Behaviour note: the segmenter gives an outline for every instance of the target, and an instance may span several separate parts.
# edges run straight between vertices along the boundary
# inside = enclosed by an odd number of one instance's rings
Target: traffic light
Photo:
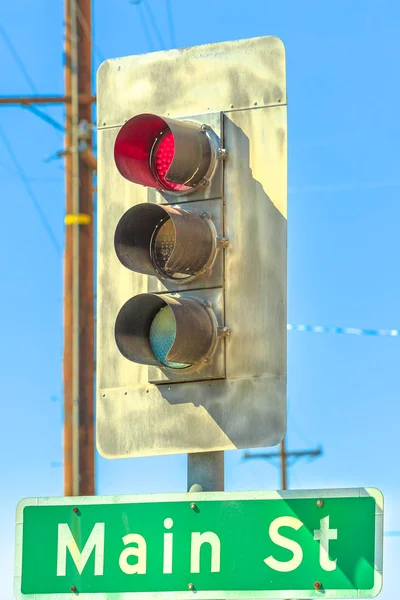
[[[105,61],[98,71],[98,236],[97,439],[100,453],[108,457],[134,456],[274,445],[283,437],[286,421],[286,106],[284,45],[277,38],[265,37]]]
[[[211,271],[218,251],[227,242],[218,235],[210,214],[195,208],[171,204],[142,203],[131,207],[122,216],[115,230],[115,250],[121,264],[132,271],[155,276],[167,286],[179,290],[182,285],[198,280],[195,286],[202,286],[201,277]],[[130,298],[122,307],[116,319],[115,330],[116,343],[123,356],[134,362],[157,366],[172,377],[191,378],[209,362],[224,329],[219,325],[215,314],[206,301],[167,294],[147,293]],[[133,117],[122,126],[117,135],[114,147],[115,164],[121,175],[131,182],[176,195],[175,201],[182,197],[189,198],[191,193],[206,185],[215,170],[218,158],[227,156],[209,125],[174,119],[167,119],[151,114],[141,114]]]
[[[114,149],[114,155],[117,168],[124,177],[132,182],[151,187],[164,191],[182,194],[189,193],[204,183],[212,171],[215,164],[217,145],[209,133],[210,128],[204,124],[200,126],[196,123],[165,118],[151,114],[141,114],[133,117],[123,125],[117,136]]]

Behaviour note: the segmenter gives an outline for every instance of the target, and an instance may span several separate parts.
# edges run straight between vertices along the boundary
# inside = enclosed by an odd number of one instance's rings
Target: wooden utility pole
[[[64,386],[64,495],[93,495],[95,491],[94,468],[94,370],[93,225],[93,162],[82,159],[83,150],[92,157],[92,93],[91,0],[65,0],[65,77],[66,119],[65,123],[66,227],[64,275],[64,357],[63,364]]]
[[[279,458],[280,462],[281,478],[281,489],[284,490],[288,489],[288,470],[287,459],[291,458],[295,460],[305,457],[315,458],[322,455],[322,448],[318,448],[310,450],[292,451],[286,451],[285,437],[281,442],[279,452],[255,453],[244,452],[244,459],[260,459],[260,458],[268,460]]]
[[[57,155],[65,157],[66,205],[66,228],[64,274],[64,352],[63,367],[64,389],[64,495],[91,495],[95,493],[94,458],[94,314],[93,221],[93,173],[97,165],[92,146],[92,108],[97,99],[92,93],[92,47],[91,0],[65,0],[65,95],[60,95],[0,96],[0,106],[25,106],[63,104],[66,108],[65,133],[65,149]]]

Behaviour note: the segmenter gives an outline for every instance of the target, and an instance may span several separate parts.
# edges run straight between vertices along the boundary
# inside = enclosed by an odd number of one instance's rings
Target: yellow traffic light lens
[[[157,313],[151,324],[149,337],[151,349],[156,358],[163,364],[168,367],[180,369],[190,366],[189,364],[171,362],[167,360],[167,356],[175,341],[176,335],[176,324],[174,315],[172,310],[169,306],[165,306]]]
[[[168,263],[173,253],[176,241],[175,228],[172,219],[168,217],[162,221],[153,234],[151,242],[151,256],[156,268],[163,275],[175,279],[184,279],[191,276],[191,273],[177,273],[168,268]]]

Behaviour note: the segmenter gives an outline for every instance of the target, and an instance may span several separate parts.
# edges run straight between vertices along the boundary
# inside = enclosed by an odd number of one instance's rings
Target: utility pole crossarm
[[[293,458],[313,457],[317,457],[322,455],[322,449],[320,448],[309,450],[302,450],[286,451],[286,457],[288,458],[295,457]],[[278,451],[274,452],[252,454],[245,452],[244,455],[244,459],[250,459],[259,458],[266,459],[279,458],[282,453]]]
[[[280,444],[280,451],[271,452],[251,453],[246,452],[242,455],[244,459],[262,459],[269,460],[277,458],[280,458],[281,482],[281,489],[284,490],[288,489],[287,476],[287,458],[293,458],[297,460],[304,457],[316,458],[322,455],[323,452],[321,447],[313,449],[287,451],[285,445],[285,439],[283,439]]]
[[[0,105],[6,106],[19,105],[24,105],[23,106],[35,104],[47,105],[62,104],[66,104],[71,103],[71,96],[53,95],[44,95],[40,96],[36,95],[30,96],[0,96]],[[80,94],[78,98],[78,104],[92,104],[96,102],[96,97],[93,95],[85,93],[87,94]]]

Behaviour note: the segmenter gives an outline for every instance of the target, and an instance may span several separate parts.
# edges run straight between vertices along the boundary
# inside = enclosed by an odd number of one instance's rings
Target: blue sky
[[[398,274],[400,202],[398,97],[400,90],[398,73],[400,4],[394,0],[284,0],[280,2],[225,0],[172,0],[173,30],[171,34],[165,0],[142,0],[142,5],[133,5],[127,0],[98,0],[94,2],[95,68],[103,59],[172,47],[174,38],[178,47],[271,34],[282,38],[286,46],[289,111],[289,242],[288,319],[289,323],[369,328],[399,329],[400,284]],[[0,558],[1,600],[11,598],[15,505],[24,496],[62,496],[62,411],[62,259],[45,230],[26,187],[30,186],[61,249],[63,245],[64,194],[63,165],[60,159],[48,160],[63,147],[62,134],[23,108],[0,108],[0,168],[1,186],[0,253],[2,343],[0,349],[2,384],[2,434],[0,438],[0,472],[2,497]],[[400,338],[288,332],[288,447],[298,449],[323,445],[324,456],[314,462],[299,461],[289,473],[292,488],[377,486],[386,498],[386,530],[400,531],[400,502],[398,424],[400,418],[398,367],[400,360]],[[27,80],[0,34],[0,95],[40,93],[55,94],[63,92],[63,2],[16,0],[1,7],[0,20],[30,76]],[[113,461],[97,458],[98,494],[178,492],[186,489],[186,458],[181,456]],[[271,489],[279,485],[278,470],[264,461],[243,461],[241,452],[226,453],[226,490]],[[397,587],[395,577],[400,558],[400,537],[386,537],[383,600],[393,599]],[[148,2],[161,34],[148,39],[142,20]],[[26,174],[25,186],[4,143],[4,135]],[[46,111],[62,123],[64,110],[54,107]]]

